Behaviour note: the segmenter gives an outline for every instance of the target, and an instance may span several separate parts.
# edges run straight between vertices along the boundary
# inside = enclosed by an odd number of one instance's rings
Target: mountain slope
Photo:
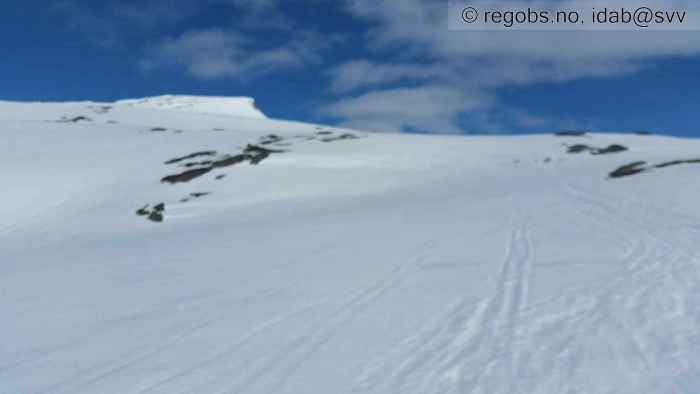
[[[700,141],[643,135],[468,137],[376,134],[238,115],[251,112],[252,102],[222,114],[174,98],[165,106],[88,103],[42,104],[0,103],[0,161],[4,174],[0,214],[0,309],[4,321],[0,349],[0,393],[661,393],[691,393],[699,390],[700,299],[698,165],[657,165],[700,158]],[[607,154],[567,153],[577,143],[601,149],[619,143],[630,150]],[[617,179],[608,176],[613,170],[641,160],[645,171]],[[148,219],[154,211],[161,212],[162,221]],[[192,179],[172,178],[196,170]]]

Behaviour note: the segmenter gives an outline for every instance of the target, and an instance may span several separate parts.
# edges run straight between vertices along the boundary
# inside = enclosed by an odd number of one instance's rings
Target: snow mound
[[[265,119],[267,118],[262,111],[256,108],[254,99],[249,97],[218,97],[175,95],[166,95],[160,96],[116,101],[115,105],[120,106],[164,109],[173,110],[190,113],[198,113],[220,115],[228,115],[233,116],[260,119]]]

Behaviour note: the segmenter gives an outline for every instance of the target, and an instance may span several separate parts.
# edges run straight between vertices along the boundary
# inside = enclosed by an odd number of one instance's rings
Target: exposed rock
[[[253,165],[257,165],[270,156],[270,154],[266,152],[260,152],[258,153],[250,156],[250,164]]]
[[[146,216],[150,214],[149,205],[145,205],[145,206],[137,210],[136,213],[139,216]]]
[[[93,120],[85,116],[77,116],[71,118],[66,117],[62,117],[58,122],[61,123],[75,123],[83,121],[87,121],[88,122]]]
[[[611,173],[609,177],[614,178],[633,175],[653,169],[660,169],[678,165],[693,164],[700,164],[700,159],[688,159],[686,160],[675,160],[661,163],[643,168],[642,166],[646,165],[646,163],[641,161],[629,164],[621,167]]]
[[[637,174],[646,171],[646,169],[642,167],[647,163],[643,161],[637,161],[639,162],[634,162],[620,167],[614,171],[609,174],[609,178],[617,178],[629,176]]]
[[[618,144],[614,144],[602,149],[595,149],[590,152],[594,155],[599,155],[615,153],[623,152],[628,150],[628,148],[624,146]]]
[[[217,154],[217,151],[199,151],[201,152],[196,152],[188,155],[172,159],[165,162],[166,165],[173,164],[198,157],[205,156],[213,156]]]
[[[599,148],[593,147],[583,144],[577,144],[568,147],[567,152],[571,154],[575,154],[587,151],[594,155],[600,155],[617,153],[629,150],[627,147],[617,144],[613,144],[605,148]]]
[[[194,168],[179,174],[171,175],[162,178],[160,182],[173,184],[188,182],[207,173],[216,168],[221,168],[236,165],[248,161],[253,165],[257,165],[272,154],[286,152],[283,150],[276,150],[256,145],[249,144],[244,148],[243,153],[232,156],[225,156],[221,159],[198,162],[185,163],[184,166],[188,168],[199,166],[205,166],[198,168]],[[165,162],[165,164],[172,164],[202,156],[212,156],[218,153],[215,151],[203,151],[194,153],[185,156],[172,159]]]
[[[360,138],[350,133],[346,133],[337,137],[325,138],[321,139],[322,142],[331,142],[343,140],[359,139]]]
[[[276,150],[249,144],[244,148],[244,153],[256,154],[261,153],[266,153],[270,154],[275,153],[283,153],[286,151],[284,150]]]
[[[251,165],[257,165],[274,153],[282,153],[286,151],[282,150],[277,150],[269,149],[264,147],[248,144],[244,150],[244,152],[248,157],[250,161]]]
[[[189,170],[179,174],[171,175],[165,177],[161,179],[161,183],[168,183],[172,184],[181,183],[185,183],[204,175],[210,172],[214,167],[207,167],[205,168],[201,168]]]
[[[260,144],[263,145],[268,145],[280,142],[284,140],[280,137],[274,134],[270,134],[270,135],[265,136],[260,139]]]
[[[148,221],[149,220],[153,222],[159,223],[163,222],[164,218],[163,214],[160,212],[153,211],[148,217]]]
[[[199,166],[208,166],[212,164],[214,162],[210,160],[205,160],[207,161],[197,162],[192,162],[183,164],[184,167],[189,168]]]
[[[197,192],[193,193],[190,193],[190,196],[194,198],[199,198],[210,195],[212,193],[210,192]]]
[[[688,164],[700,164],[700,159],[693,159],[689,160],[677,160],[663,163],[653,166],[656,168],[663,168],[677,165]]]
[[[249,159],[249,155],[243,154],[238,154],[238,155],[226,157],[223,159],[213,161],[210,168],[219,168],[231,166],[241,163]]]
[[[136,211],[136,215],[144,217],[153,222],[159,222],[157,223],[163,222],[164,218],[163,212],[165,211],[165,203],[161,203],[156,205],[153,209],[149,209],[149,204],[143,207]]]
[[[577,131],[573,130],[571,131],[563,131],[557,132],[556,131],[555,136],[566,137],[580,137],[585,136],[588,134],[584,131]]]
[[[574,154],[580,153],[585,151],[589,151],[593,149],[593,148],[587,145],[581,144],[577,144],[575,145],[569,146],[567,150],[567,153]]]

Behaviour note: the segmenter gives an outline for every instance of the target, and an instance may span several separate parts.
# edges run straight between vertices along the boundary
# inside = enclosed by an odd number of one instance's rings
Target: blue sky
[[[0,31],[4,56],[1,65],[0,100],[110,100],[166,94],[229,95],[253,96],[261,109],[271,117],[329,123],[367,129],[457,133],[538,132],[566,129],[624,132],[642,130],[686,136],[699,136],[697,104],[700,100],[700,32],[448,32],[446,25],[446,3],[442,0],[143,0],[139,1],[29,0],[5,4],[0,19]]]

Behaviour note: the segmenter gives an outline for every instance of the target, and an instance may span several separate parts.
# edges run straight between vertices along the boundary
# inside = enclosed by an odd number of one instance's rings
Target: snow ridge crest
[[[116,101],[114,105],[121,106],[131,107],[152,108],[174,110],[183,112],[233,116],[258,119],[267,119],[266,115],[255,106],[255,100],[250,97],[226,97],[204,96],[178,95],[164,95],[159,96]]]

